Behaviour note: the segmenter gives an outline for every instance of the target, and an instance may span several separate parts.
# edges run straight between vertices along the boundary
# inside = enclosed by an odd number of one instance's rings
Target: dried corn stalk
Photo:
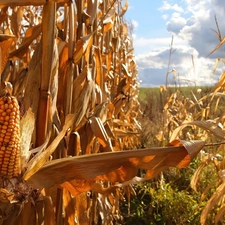
[[[13,94],[20,102],[21,120],[22,154],[22,178],[18,177],[5,181],[4,177],[0,177],[1,185],[0,194],[0,216],[1,224],[97,224],[99,217],[103,224],[109,224],[121,219],[119,209],[120,185],[111,188],[111,182],[125,181],[131,179],[136,175],[138,168],[152,169],[152,177],[169,166],[185,167],[189,164],[192,158],[191,154],[194,150],[194,156],[203,147],[204,142],[199,143],[198,148],[187,150],[183,145],[165,148],[161,151],[138,150],[128,151],[139,147],[139,141],[138,134],[141,129],[137,119],[139,109],[137,71],[133,53],[132,40],[129,36],[128,27],[123,17],[128,7],[128,2],[123,6],[120,1],[113,0],[93,1],[76,0],[75,2],[65,0],[51,1],[19,1],[2,1],[0,15],[0,30],[7,42],[0,45],[8,59],[2,58],[1,66],[2,70],[1,79],[12,83],[14,88]],[[51,179],[45,184],[38,182],[49,165],[51,169]],[[176,160],[168,161],[168,155],[172,151],[179,156]],[[85,193],[92,190],[93,198]],[[49,180],[43,176],[42,181]],[[158,164],[157,171],[153,169]],[[156,157],[156,162],[151,160]],[[28,140],[24,142],[26,136]],[[78,167],[82,165],[87,167]]]

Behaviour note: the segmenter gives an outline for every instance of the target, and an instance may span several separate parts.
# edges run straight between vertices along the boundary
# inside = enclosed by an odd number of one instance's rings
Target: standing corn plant
[[[165,128],[166,130],[168,125],[173,126],[173,130],[169,130],[170,134],[170,140],[177,138],[183,138],[191,140],[201,139],[210,143],[205,151],[202,151],[200,158],[200,162],[196,171],[195,172],[190,185],[195,192],[201,193],[200,205],[204,201],[201,207],[201,214],[199,223],[203,225],[208,224],[224,224],[225,204],[224,198],[225,186],[224,174],[225,170],[224,145],[225,133],[224,122],[224,101],[225,73],[222,72],[217,84],[214,86],[210,92],[200,98],[192,92],[193,100],[178,96],[175,92],[169,99],[169,100],[165,106],[165,118],[168,118]],[[219,39],[219,43],[210,54],[212,54],[216,51],[223,45],[225,38],[221,35],[217,20],[216,21],[217,31],[213,30]],[[221,59],[217,59],[213,73],[215,73],[219,62],[225,62]]]
[[[128,27],[122,18],[128,7],[128,2],[123,6],[120,1],[111,0],[97,1],[71,1],[67,0],[49,1],[31,1],[20,0],[16,1],[1,1],[0,23],[1,89],[0,103],[4,105],[0,119],[0,128],[3,135],[0,174],[0,224],[6,225],[13,224],[29,225],[34,224],[56,225],[71,224],[106,224],[123,223],[119,208],[119,202],[123,197],[123,187],[128,196],[133,192],[132,183],[139,182],[154,177],[161,171],[171,166],[180,168],[186,167],[204,145],[202,141],[185,142],[173,141],[169,147],[137,150],[139,144],[138,135],[141,128],[137,118],[139,109],[138,94],[137,69],[133,54],[132,41],[128,34]],[[148,170],[148,176],[141,178],[135,177],[139,168]],[[9,128],[8,116],[14,127]],[[11,83],[14,90],[7,90]],[[19,108],[16,104],[15,98],[19,103]],[[10,137],[8,131],[14,132]],[[12,145],[7,144],[8,138]],[[12,160],[13,154],[17,155]],[[17,133],[20,126],[20,134]],[[20,120],[18,113],[20,109]]]

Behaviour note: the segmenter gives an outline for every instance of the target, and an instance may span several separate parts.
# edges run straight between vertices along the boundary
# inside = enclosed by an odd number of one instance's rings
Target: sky
[[[214,85],[218,80],[224,69],[223,63],[220,59],[215,75],[213,72],[218,58],[223,59],[225,55],[223,47],[212,54],[210,54],[220,42],[218,36],[218,31],[215,20],[216,15],[222,39],[225,34],[225,26],[224,22],[225,16],[225,5],[224,0],[129,0],[129,7],[125,15],[125,19],[134,26],[132,35],[135,58],[138,68],[138,76],[141,87],[153,87],[167,84],[192,85]]]

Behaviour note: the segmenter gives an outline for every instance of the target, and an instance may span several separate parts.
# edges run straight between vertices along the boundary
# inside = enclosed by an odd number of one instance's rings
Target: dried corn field
[[[93,1],[89,0],[85,1],[78,0],[74,2],[68,0],[48,1],[36,0],[32,1],[22,0],[9,1],[1,0],[0,5],[0,39],[1,109],[6,114],[1,114],[0,120],[1,132],[1,153],[0,184],[0,224],[7,225],[19,224],[24,225],[103,224],[123,224],[123,218],[120,213],[119,202],[125,198],[129,199],[135,192],[131,184],[153,178],[163,170],[171,166],[181,168],[186,167],[197,154],[204,145],[204,141],[192,141],[188,142],[172,141],[169,147],[155,148],[140,150],[139,136],[141,128],[138,118],[139,111],[137,69],[133,53],[132,40],[130,36],[130,29],[123,16],[129,6],[127,1],[124,5],[119,1],[113,0]],[[10,110],[6,111],[10,104],[7,99],[15,99],[19,100],[20,116],[19,122]],[[147,170],[146,177],[136,177],[139,168]],[[20,127],[20,135],[17,129],[12,130],[9,126]],[[20,155],[20,159],[16,157],[9,159],[13,154]],[[8,143],[8,136],[16,142]],[[15,170],[10,171],[12,162]],[[9,120],[7,112],[13,119]]]

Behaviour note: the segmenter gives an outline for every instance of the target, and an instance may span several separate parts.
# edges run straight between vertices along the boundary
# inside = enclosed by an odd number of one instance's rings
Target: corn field
[[[137,68],[134,57],[132,40],[130,33],[132,29],[123,17],[128,7],[127,0],[124,4],[117,0],[81,1],[57,0],[53,1],[35,0],[31,1],[23,0],[0,0],[0,37],[1,111],[0,124],[1,128],[0,173],[0,224],[5,225],[18,224],[22,225],[107,224],[123,224],[123,218],[120,212],[119,202],[129,198],[135,191],[132,184],[156,177],[161,171],[170,167],[182,168],[188,166],[204,145],[204,141],[186,141],[171,140],[170,146],[147,149],[140,149],[139,136],[142,128],[138,120],[139,113]],[[147,170],[145,177],[136,177],[139,169]]]

